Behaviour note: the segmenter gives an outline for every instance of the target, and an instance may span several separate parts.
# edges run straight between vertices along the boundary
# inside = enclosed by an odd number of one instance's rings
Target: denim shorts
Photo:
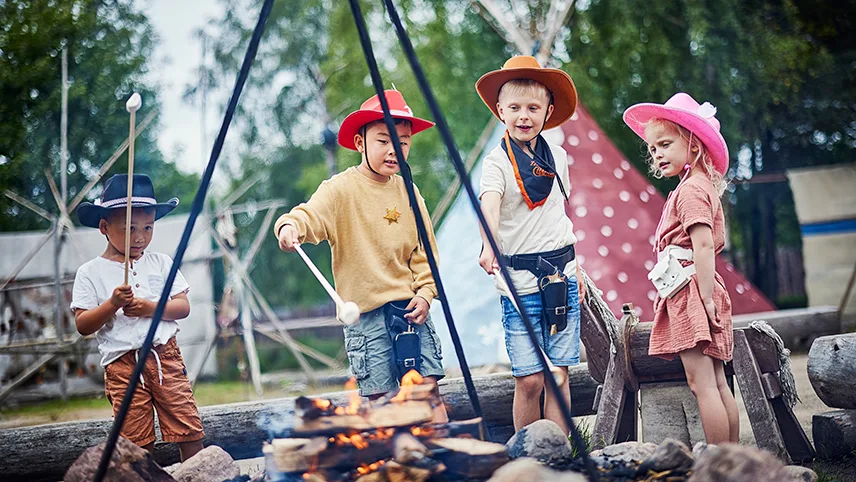
[[[566,329],[550,337],[543,314],[541,292],[521,296],[522,308],[527,314],[542,348],[555,366],[570,366],[579,364],[580,340],[580,311],[577,279],[575,275],[568,278],[568,323]],[[512,375],[516,377],[531,375],[543,370],[535,349],[532,345],[522,318],[508,297],[501,296],[506,347],[512,366]]]
[[[397,371],[393,359],[392,341],[386,325],[383,306],[372,311],[361,314],[359,323],[344,327],[346,348],[352,375],[356,378],[360,396],[369,396],[387,393],[398,389]],[[416,331],[420,333],[421,353],[421,375],[435,377],[440,380],[445,374],[442,364],[442,350],[440,341],[433,323],[429,315],[424,324],[413,324]]]

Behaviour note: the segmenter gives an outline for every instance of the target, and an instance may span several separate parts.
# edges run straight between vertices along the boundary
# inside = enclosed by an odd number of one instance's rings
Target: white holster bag
[[[673,296],[689,283],[691,277],[696,271],[694,265],[683,267],[679,260],[684,260],[693,261],[693,255],[692,250],[673,245],[669,245],[662,251],[658,255],[658,261],[654,267],[648,274],[648,278],[654,285],[661,298],[665,299]]]

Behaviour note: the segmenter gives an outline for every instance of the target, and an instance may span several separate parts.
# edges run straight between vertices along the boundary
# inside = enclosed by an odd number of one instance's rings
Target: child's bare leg
[[[433,416],[432,423],[447,423],[449,420],[445,406],[442,402],[440,395],[436,377],[431,377],[429,376],[424,378],[424,383],[433,383],[434,385],[432,392],[434,398],[439,401],[438,405],[433,408]]]
[[[725,376],[723,363],[714,359],[714,366],[717,385],[721,399],[727,413],[729,426],[729,441],[732,443],[739,443],[739,416],[736,401],[729,387]]]
[[[562,429],[564,433],[568,433],[570,429],[566,424],[557,401],[549,389],[547,388],[545,398],[545,406],[544,410],[545,418],[554,422]],[[561,395],[565,400],[568,407],[570,407],[570,394],[568,386],[568,367],[556,367],[564,373],[563,378],[564,382],[558,386]]]
[[[515,389],[513,399],[513,419],[515,431],[517,431],[541,418],[540,396],[544,388],[543,374],[540,372],[533,374],[520,377],[515,377]]]
[[[730,437],[729,418],[718,388],[714,366],[714,360],[708,356],[704,355],[701,347],[697,346],[691,349],[681,352],[680,357],[683,364],[687,380],[690,388],[698,402],[699,409],[706,440],[708,444],[716,444],[727,443]]]
[[[203,443],[201,439],[197,441],[185,442],[180,442],[178,443],[180,454],[181,462],[185,461],[199,452],[203,449]]]

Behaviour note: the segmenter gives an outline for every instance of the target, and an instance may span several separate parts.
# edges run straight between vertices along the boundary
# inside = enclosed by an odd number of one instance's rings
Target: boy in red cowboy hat
[[[361,311],[360,323],[344,327],[347,353],[362,396],[376,398],[398,388],[401,373],[395,365],[396,335],[403,328],[418,333],[420,353],[414,361],[421,375],[434,383],[444,376],[440,341],[429,315],[430,305],[437,293],[424,248],[420,242],[403,179],[398,175],[399,165],[383,116],[378,96],[373,96],[345,118],[338,134],[339,145],[361,153],[361,163],[323,182],[309,200],[278,219],[273,229],[282,250],[293,253],[295,244],[306,242],[314,244],[327,240],[331,246],[333,275],[337,292],[343,299],[355,302]],[[405,160],[409,153],[412,136],[433,126],[432,122],[415,117],[399,91],[387,90],[385,94],[396,128]],[[433,230],[424,201],[417,191],[418,201],[432,245],[436,247]],[[435,410],[435,421],[442,422],[448,418],[441,403]]]
[[[706,441],[712,444],[739,441],[739,419],[736,402],[726,382],[723,363],[732,359],[733,341],[730,299],[722,278],[715,270],[715,256],[723,249],[725,242],[724,214],[720,199],[725,187],[724,177],[729,165],[728,149],[716,117],[716,108],[707,102],[700,104],[687,93],[677,93],[664,104],[643,103],[630,106],[622,116],[626,124],[646,142],[649,151],[651,172],[656,177],[682,176],[681,182],[669,195],[657,229],[654,251],[658,261],[649,276],[659,293],[654,302],[654,322],[649,345],[649,354],[667,359],[681,358],[689,386],[697,399]]]
[[[135,174],[133,180],[130,254],[131,266],[128,276],[129,285],[124,283],[125,231],[128,175],[122,174],[111,177],[106,183],[100,204],[82,203],[76,212],[82,225],[99,229],[107,239],[107,247],[102,255],[82,265],[75,275],[71,308],[75,314],[76,327],[81,335],[95,334],[105,373],[105,391],[116,415],[119,409],[151,322],[152,317],[173,262],[168,255],[146,250],[152,239],[155,221],[171,212],[179,204],[176,197],[163,204],[156,201],[151,180],[147,175]],[[164,441],[178,443],[182,462],[202,449],[203,429],[184,364],[175,336],[180,329],[176,321],[189,316],[188,284],[179,271],[170,292],[170,296],[154,339],[154,345],[129,408],[121,435],[151,452],[155,443],[154,408],[157,412]]]
[[[485,217],[509,268],[514,286],[541,342],[540,348],[553,363],[565,372],[564,382],[559,386],[561,394],[570,405],[570,395],[567,383],[567,366],[579,364],[580,324],[578,271],[573,247],[577,240],[564,208],[570,186],[566,152],[559,146],[549,145],[541,134],[542,130],[560,126],[572,116],[577,102],[575,86],[566,72],[556,69],[541,68],[533,56],[516,56],[507,61],[502,69],[484,74],[475,85],[478,93],[488,107],[505,125],[507,130],[501,143],[484,158],[480,186],[480,197]],[[531,344],[523,319],[502,284],[498,279],[496,285],[501,297],[506,345],[515,379],[513,418],[516,431],[541,418],[540,398],[545,386],[537,351]],[[567,430],[554,393],[546,393],[544,407],[544,416]],[[479,262],[487,273],[499,276],[497,257],[485,240]]]

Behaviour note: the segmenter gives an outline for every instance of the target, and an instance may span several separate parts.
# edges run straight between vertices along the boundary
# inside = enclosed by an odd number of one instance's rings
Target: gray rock
[[[203,482],[216,481],[218,482],[228,480],[238,477],[240,473],[239,467],[228,453],[220,447],[215,445],[211,445],[185,461],[173,472],[173,478],[179,482]]]
[[[625,463],[626,464],[637,464],[649,458],[654,453],[657,448],[657,444],[638,442],[624,442],[605,447],[604,449],[592,451],[590,456],[595,457],[602,458],[608,461]]]
[[[712,444],[708,444],[705,442],[697,442],[694,446],[692,450],[693,456],[697,459],[703,453],[707,450],[716,448],[716,445]]]
[[[536,460],[528,457],[521,457],[497,469],[488,481],[489,482],[585,482],[589,479],[583,475],[575,472],[562,472],[553,470],[545,466]]]
[[[641,470],[652,470],[655,472],[661,472],[669,470],[683,472],[688,471],[694,465],[694,458],[692,453],[688,447],[683,443],[677,440],[669,438],[663,441],[656,449],[652,455],[641,464]]]
[[[538,420],[517,432],[507,443],[510,458],[530,457],[552,467],[564,467],[573,460],[571,446],[567,436],[559,426],[550,420]]]
[[[772,454],[751,446],[743,446],[735,444],[723,444],[714,447],[710,446],[702,453],[693,466],[688,482],[717,482],[721,481],[738,482],[784,482],[783,471],[784,465]]]
[[[791,465],[784,467],[781,471],[783,476],[781,480],[785,480],[789,482],[817,482],[818,476],[813,470],[806,467]]]
[[[175,482],[175,480],[156,463],[149,452],[143,449],[132,442],[120,436],[111,458],[107,473],[104,479],[105,482]],[[63,478],[64,482],[89,482],[94,479],[106,442],[86,449],[68,470]]]

